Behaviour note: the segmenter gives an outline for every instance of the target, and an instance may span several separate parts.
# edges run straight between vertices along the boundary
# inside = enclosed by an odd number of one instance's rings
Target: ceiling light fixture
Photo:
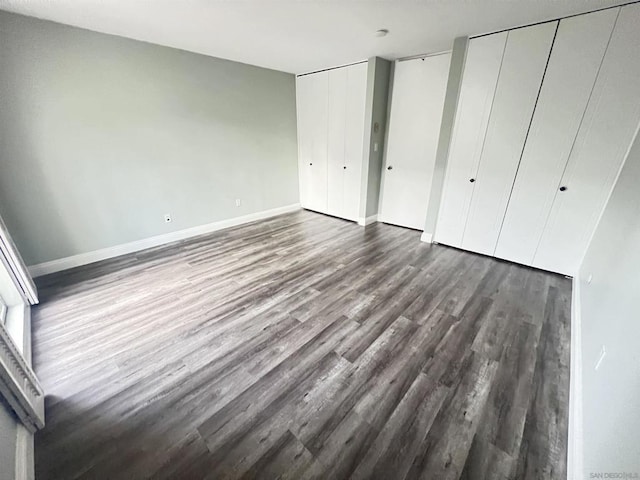
[[[386,36],[389,32],[389,30],[385,29],[381,29],[377,31],[376,31],[375,35],[377,36],[375,37],[382,37]]]

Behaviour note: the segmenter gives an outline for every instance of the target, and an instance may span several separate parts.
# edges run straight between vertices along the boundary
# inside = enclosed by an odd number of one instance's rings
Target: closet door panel
[[[345,150],[346,128],[347,82],[347,68],[339,68],[328,71],[328,138],[327,143],[328,147],[327,164],[327,213],[337,216],[343,216],[345,186],[344,181]]]
[[[484,254],[493,255],[529,127],[544,74],[557,25],[556,21],[509,31],[501,68],[479,166],[477,174],[472,176],[476,179],[462,242],[462,248]]]
[[[312,163],[312,147],[313,143],[311,126],[312,122],[312,103],[313,99],[312,82],[309,76],[296,77],[296,100],[297,122],[298,152],[298,162],[299,184],[300,201],[303,208],[309,208],[309,193],[311,180],[311,174],[310,163]]]
[[[396,62],[395,66],[385,167],[392,170],[383,170],[384,182],[381,209],[381,221],[416,229],[423,230],[428,206],[447,83],[451,53],[418,59]]]
[[[327,212],[327,139],[328,133],[327,129],[328,121],[328,72],[320,72],[309,76],[311,88],[310,113],[311,159],[309,163],[308,201],[308,208],[321,212]]]
[[[368,64],[366,62],[349,66],[345,68],[347,76],[346,87],[346,109],[344,154],[343,177],[343,217],[350,220],[357,220],[359,213],[362,176],[362,168],[364,160],[365,113]]]
[[[555,200],[533,262],[536,267],[572,275],[576,273],[625,157],[640,121],[640,5],[632,4],[621,8],[614,30],[563,177],[561,183],[566,191],[557,191]]]
[[[506,42],[507,33],[503,32],[470,40],[466,57],[461,88],[452,137],[442,198],[435,235],[435,240],[442,243],[461,247],[464,229],[474,184],[469,181],[476,173],[481,153]]]
[[[561,20],[559,26],[533,119],[520,164],[495,253],[498,257],[529,265],[532,263],[536,248],[541,236],[591,93],[618,14],[618,9],[610,9]]]

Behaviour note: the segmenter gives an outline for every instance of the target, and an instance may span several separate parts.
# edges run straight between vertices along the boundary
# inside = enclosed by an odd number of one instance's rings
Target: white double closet
[[[435,237],[437,242],[572,276],[576,272],[640,122],[640,5],[635,4],[471,39],[468,47]]]
[[[301,204],[305,208],[351,220],[357,220],[360,208],[363,165],[363,152],[365,128],[365,113],[367,78],[367,62],[296,77],[296,89],[298,122],[299,178]]]

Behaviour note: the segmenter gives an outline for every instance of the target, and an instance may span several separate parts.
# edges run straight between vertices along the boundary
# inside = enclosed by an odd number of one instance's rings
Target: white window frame
[[[8,307],[7,305],[1,296],[0,297],[0,324],[6,324],[7,313],[8,311]]]
[[[9,308],[3,308],[0,324],[0,394],[6,401],[24,425],[30,432],[34,432],[44,427],[44,392],[30,364],[30,360],[23,355],[23,349],[18,347],[7,329],[6,318],[10,313]],[[25,309],[38,302],[36,287],[3,222],[0,217],[0,268],[5,269],[24,300],[24,305],[11,305],[11,311],[16,308]],[[2,304],[8,307],[3,300]]]
[[[17,249],[1,217],[0,218],[0,254],[2,261],[6,267],[16,286],[26,300],[32,305],[37,304],[38,302],[37,290],[32,278]]]
[[[31,368],[27,363],[20,351],[11,338],[4,325],[0,323],[0,393],[5,399],[28,430],[34,432],[44,427],[44,392]]]

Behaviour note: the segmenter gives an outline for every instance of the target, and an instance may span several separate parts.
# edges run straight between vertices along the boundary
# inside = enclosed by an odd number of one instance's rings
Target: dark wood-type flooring
[[[366,227],[310,212],[300,211],[43,278],[39,280],[42,302],[34,311],[34,366],[47,392],[47,427],[36,436],[36,479],[215,479],[232,478],[343,479],[566,479],[569,342],[570,279],[442,246],[420,243],[419,232],[382,224]]]

